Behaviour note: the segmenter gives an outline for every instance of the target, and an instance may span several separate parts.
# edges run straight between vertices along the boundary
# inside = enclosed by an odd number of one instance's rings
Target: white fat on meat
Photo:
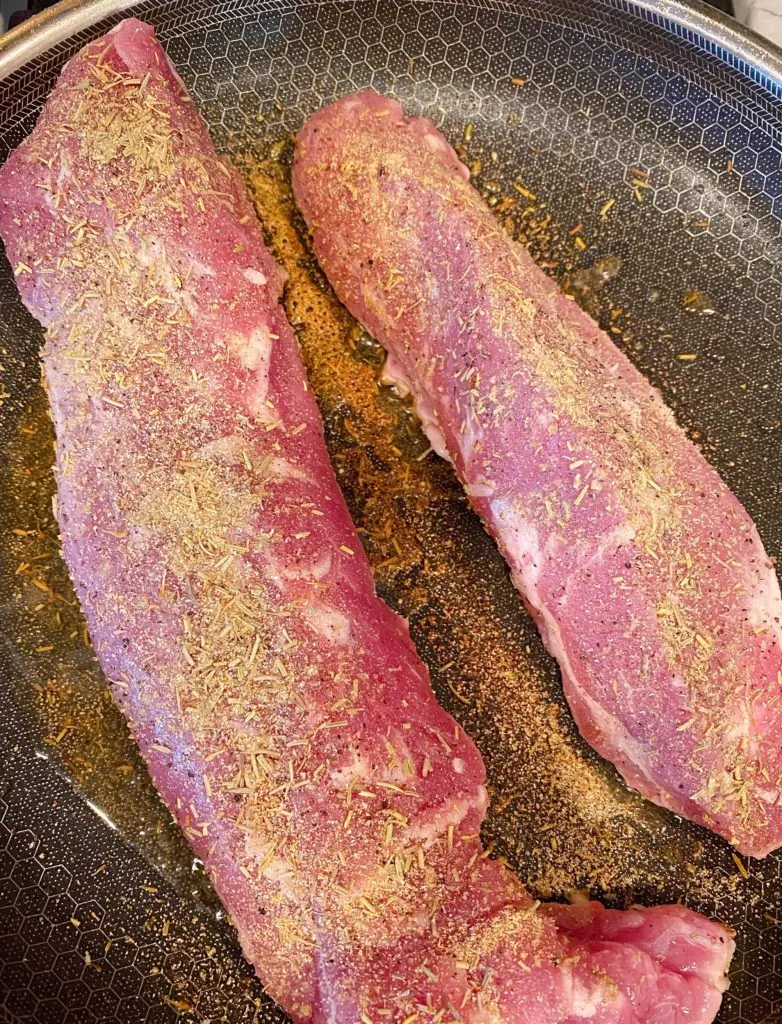
[[[578,685],[573,674],[561,643],[552,639],[552,631],[543,625],[544,636],[547,648],[560,663],[563,677],[571,692],[566,694],[571,703],[576,720],[582,733],[591,731],[585,728],[580,709],[588,714],[590,723],[601,735],[605,743],[613,752],[610,756],[617,761],[617,766],[625,773],[627,764],[633,768],[637,779],[643,779],[647,787],[643,794],[663,806],[675,808],[671,796],[660,789],[653,775],[647,752],[643,746],[630,735],[622,722],[589,696],[586,690]],[[637,782],[631,780],[631,785],[637,789]],[[653,789],[655,796],[649,796]]]
[[[556,619],[541,597],[537,585],[544,562],[553,555],[548,545],[542,549],[537,529],[518,513],[511,503],[503,499],[496,499],[491,504],[492,513],[506,558],[512,567],[512,578],[536,613],[538,624],[548,649],[560,664],[563,676],[573,692],[573,697],[588,715],[592,724],[623,760],[630,763],[634,768],[650,785],[655,786],[647,751],[631,737],[624,725],[589,696],[579,683],[578,677],[572,666]],[[610,534],[575,571],[572,576],[590,563],[603,557],[618,546],[632,540],[634,533],[631,527],[622,527]],[[665,802],[662,794],[659,802]]]
[[[366,757],[354,753],[349,764],[330,773],[332,782],[337,789],[343,790],[352,782],[358,782],[361,788],[369,789],[375,781],[380,781],[404,786],[410,781],[403,768],[406,762],[414,763],[415,758],[406,742],[405,733],[397,729],[390,729],[386,736],[387,740],[394,752],[394,757],[379,770],[374,770]],[[463,772],[465,766],[461,761]]]
[[[392,743],[396,752],[401,760],[398,765],[386,765],[381,769],[373,768],[371,763],[365,756],[354,753],[350,762],[341,768],[333,770],[330,776],[333,785],[337,790],[342,791],[352,784],[353,788],[370,790],[372,786],[378,782],[390,783],[396,785],[403,786],[409,781],[402,767],[403,762],[410,757],[409,751],[406,746]]]
[[[245,840],[245,849],[248,857],[254,859],[259,866],[264,865],[262,875],[279,886],[281,894],[291,900],[296,900],[297,896],[293,884],[296,874],[293,865],[286,858],[275,855],[275,848],[266,833],[247,833]]]
[[[230,434],[216,439],[201,446],[190,454],[190,461],[202,461],[227,466],[243,464],[243,455],[247,447],[246,441],[241,436],[234,434]]]
[[[434,452],[448,462],[452,462],[444,435],[438,424],[433,406],[425,393],[425,389],[422,389],[422,396],[414,401],[415,412],[421,422],[422,428]],[[389,354],[384,365],[381,377],[381,383],[394,387],[403,399],[412,392],[407,374],[402,365],[393,355]]]
[[[382,384],[394,387],[402,398],[406,397],[411,393],[411,388],[408,377],[401,363],[397,360],[393,354],[389,353],[384,364],[380,379]]]
[[[256,286],[263,286],[267,283],[267,279],[264,274],[256,269],[247,267],[242,273],[245,279]]]
[[[267,572],[270,578],[281,591],[285,591],[285,583],[306,580],[322,581],[328,574],[332,567],[332,556],[330,552],[326,552],[313,562],[307,563],[298,562],[280,563],[274,557],[272,549],[263,543],[258,550],[263,550],[267,557]]]
[[[537,589],[533,588],[536,604],[525,588],[524,592],[528,601],[535,609],[537,622],[547,648],[560,665],[567,696],[582,733],[587,732],[579,712],[585,713],[593,727],[598,730],[622,762],[629,763],[650,787],[658,788],[652,773],[647,750],[629,734],[622,722],[590,697],[589,693],[580,685],[577,674],[573,668],[556,619],[545,605],[540,602]],[[656,798],[663,806],[669,806],[669,798],[660,790]]]
[[[317,634],[332,642],[343,646],[349,643],[351,632],[350,620],[341,612],[334,608],[323,605],[313,605],[303,610],[303,617],[309,627]]]
[[[490,503],[491,513],[506,558],[511,565],[513,582],[522,590],[528,602],[536,608],[540,607],[540,600],[537,590],[537,583],[545,556],[540,544],[540,540],[537,528],[529,522],[514,508],[513,503],[503,498],[496,498]]]
[[[278,337],[269,331],[267,326],[264,324],[259,326],[248,335],[236,333],[229,336],[227,340],[229,349],[238,357],[243,367],[253,371],[257,371],[260,379],[258,383],[258,391],[263,384],[263,399],[265,400],[268,389],[268,377],[272,347],[272,342]]]
[[[759,567],[756,581],[749,598],[748,609],[748,623],[755,630],[769,629],[773,632],[778,642],[782,645],[782,597],[780,593],[780,585],[774,568],[769,562]],[[759,559],[765,560],[762,543],[756,535],[753,540],[758,548]]]
[[[139,248],[137,258],[139,266],[150,271],[153,276],[155,289],[163,292],[166,297],[184,305],[187,310],[193,315],[197,309],[197,303],[193,285],[201,278],[215,276],[215,270],[195,259],[191,260],[187,287],[182,278],[170,261],[165,248],[158,242],[145,242]]]
[[[450,155],[450,147],[443,137],[438,133],[427,132],[421,135],[426,147],[433,153],[437,155],[443,154]]]
[[[71,172],[72,166],[67,152],[63,151],[60,158],[56,180],[51,182],[51,187],[43,191],[44,201],[49,209],[55,216],[59,216],[59,206],[62,195],[67,195],[70,188],[70,182],[73,177]]]
[[[605,985],[598,981],[591,987],[587,986],[579,977],[571,974],[570,979],[572,985],[569,1004],[570,1016],[586,1020],[594,1017],[598,1010],[605,1007],[605,1000],[606,996]]]
[[[342,111],[346,114],[362,107],[363,101],[361,97],[342,99]],[[375,116],[386,116],[393,112],[395,113],[401,111],[401,107],[393,101],[388,101],[380,111],[375,111]]]
[[[254,376],[247,398],[248,409],[253,417],[259,422],[266,423],[278,422],[279,418],[275,411],[268,401],[270,367],[273,343],[278,337],[269,331],[265,324],[259,326],[248,335],[232,334],[226,339],[229,348],[238,358],[243,367],[253,372]]]
[[[528,603],[536,609],[545,610],[537,586],[540,575],[547,562],[555,558],[560,541],[553,535],[542,546],[537,528],[506,499],[497,497],[490,504],[492,519],[504,556],[511,566],[513,583],[522,591]],[[584,551],[582,560],[576,565],[565,584],[565,601],[567,593],[567,583],[580,572],[615,552],[619,548],[632,542],[637,534],[631,524],[623,524],[611,532],[593,549]]]
[[[216,272],[213,267],[206,264],[199,260],[193,258],[190,265],[192,274],[199,278],[210,277],[216,277]]]
[[[296,876],[295,867],[284,857],[275,857],[267,864],[262,873],[265,878],[278,886],[282,894],[292,901],[298,901],[299,897],[292,883]]]
[[[488,804],[488,794],[485,786],[479,784],[472,798],[460,797],[446,802],[442,805],[417,814],[411,821],[406,833],[406,838],[412,842],[418,842],[426,849],[447,833],[450,825],[456,830],[461,823],[472,811],[482,816]]]
[[[475,421],[469,406],[463,411],[463,417],[461,421],[462,428],[457,437],[457,443],[464,467],[463,472],[468,473],[472,462],[472,458],[476,448],[476,444],[480,436],[480,431]]]
[[[472,497],[492,497],[496,489],[496,485],[487,479],[480,477],[465,486],[466,493]]]
[[[434,452],[439,456],[449,462],[453,461],[450,454],[444,434],[437,422],[434,410],[428,399],[422,397],[414,402],[414,409],[421,422],[422,428]]]
[[[776,807],[782,799],[782,789],[778,788],[767,789],[756,786],[755,791],[759,799],[772,806],[772,807]]]
[[[331,782],[335,789],[342,791],[355,782],[362,784],[371,780],[372,772],[371,764],[367,758],[354,753],[352,761],[343,767],[335,770],[330,773]]]
[[[332,565],[332,556],[330,551],[325,551],[315,562],[310,565],[308,572],[315,580],[320,581],[324,579],[328,574]]]
[[[724,727],[724,733],[727,740],[733,743],[744,743],[750,741],[753,732],[753,717],[746,699],[736,703],[733,708],[725,707],[723,711],[725,720]],[[728,727],[728,722],[732,720],[733,724]]]
[[[464,181],[469,181],[470,173],[469,169],[459,161],[453,149],[443,136],[433,131],[421,130],[428,123],[422,119],[416,119],[410,123],[410,127],[417,131],[427,149],[444,160],[444,162],[452,166]]]
[[[311,475],[291,461],[275,455],[269,462],[266,468],[266,474],[271,478],[277,481],[284,480],[295,480],[305,482],[313,485],[315,482]]]
[[[593,549],[585,545],[581,552],[583,556],[570,573],[564,583],[563,594],[558,603],[560,611],[570,597],[570,583],[578,576],[595,565],[599,565],[605,558],[614,555],[618,550],[634,541],[638,531],[631,525],[627,523],[616,528],[610,533]],[[545,556],[549,558],[556,558],[556,546],[560,543],[554,538],[550,538],[545,547]],[[675,594],[671,599],[673,603],[677,602]]]
[[[201,446],[189,456],[194,461],[212,462],[224,466],[246,465],[246,459],[251,458],[246,441],[241,435],[231,434],[216,439]],[[313,484],[314,480],[311,475],[291,461],[278,456],[266,456],[263,461],[262,469],[265,482],[275,482],[295,480]],[[321,557],[321,561],[326,558],[330,561],[331,557],[328,552]],[[258,470],[258,459],[254,463],[254,468]]]

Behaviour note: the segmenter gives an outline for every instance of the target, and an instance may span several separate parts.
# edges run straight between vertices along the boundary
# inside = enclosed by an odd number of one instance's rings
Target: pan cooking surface
[[[290,274],[286,300],[325,419],[329,449],[385,598],[406,616],[442,702],[475,738],[486,759],[493,800],[484,836],[542,898],[565,898],[578,889],[614,904],[680,900],[737,928],[738,950],[720,1021],[771,1024],[782,1019],[782,856],[744,862],[712,835],[640,800],[578,738],[563,702],[558,675],[508,578],[504,563],[468,508],[449,470],[430,453],[406,404],[376,383],[383,355],[337,304],[311,259],[287,186],[291,136],[309,113],[345,92],[367,85],[395,94],[410,112],[430,115],[458,146],[497,216],[602,323],[654,383],[753,515],[771,555],[782,554],[782,162],[779,100],[769,83],[754,82],[700,40],[683,40],[664,19],[643,15],[622,0],[528,0],[524,3],[265,2],[261,0],[171,1],[139,5],[133,12],[154,22],[219,144],[242,168],[276,254]],[[22,309],[6,261],[0,264],[0,947],[0,1020],[43,1022],[283,1021],[241,957],[234,935],[202,871],[156,795],[94,661],[59,555],[52,514],[52,432],[39,382],[40,329]],[[0,84],[0,160],[27,133],[64,60],[108,23],[61,44]]]

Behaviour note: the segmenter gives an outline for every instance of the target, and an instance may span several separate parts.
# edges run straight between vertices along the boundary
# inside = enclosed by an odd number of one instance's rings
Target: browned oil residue
[[[717,311],[714,303],[710,296],[704,291],[697,289],[689,289],[683,297],[682,302],[685,311],[693,315],[702,316],[714,315]]]

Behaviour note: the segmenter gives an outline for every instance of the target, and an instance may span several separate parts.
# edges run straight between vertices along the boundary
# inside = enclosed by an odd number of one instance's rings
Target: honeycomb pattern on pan
[[[150,865],[144,863],[121,843],[105,842],[75,863],[69,852],[85,828],[89,830],[91,810],[72,802],[72,794],[60,779],[61,792],[43,806],[35,798],[43,780],[40,765],[27,765],[27,785],[10,786],[0,798],[0,989],[3,1008],[11,1020],[33,1021],[37,1024],[90,1024],[95,1021],[167,1024],[197,1008],[199,1018],[246,1024],[256,1019],[263,999],[259,986],[216,915],[166,885]],[[280,1012],[268,1004],[264,1020],[283,1020]],[[52,816],[59,822],[55,831],[51,828]]]
[[[555,24],[545,4],[529,4],[540,20],[525,20],[532,30],[519,32],[517,13],[501,9],[399,4],[394,19],[378,12],[356,21],[355,6],[336,4],[326,11],[318,9],[317,22],[323,32],[321,49],[312,51],[312,8],[249,22],[238,16],[193,39],[189,33],[171,41],[172,57],[190,70],[189,82],[201,99],[211,124],[227,133],[252,133],[255,109],[246,102],[250,92],[263,104],[275,100],[284,106],[279,123],[292,132],[312,108],[360,84],[391,89],[410,105],[431,112],[442,121],[453,113],[497,123],[514,110],[520,111],[516,132],[532,150],[573,157],[575,166],[618,164],[626,168],[637,164],[648,172],[645,194],[662,213],[676,211],[692,217],[691,232],[705,231],[716,240],[715,255],[741,267],[771,324],[782,332],[779,237],[782,214],[782,156],[777,139],[751,117],[742,117],[735,106],[715,99],[714,90],[682,76],[676,64],[584,36],[567,5],[560,5]],[[524,94],[511,82],[513,78],[525,79]],[[265,63],[258,67],[258,48],[264,49]]]
[[[702,50],[654,28],[622,1],[529,0],[525,5],[367,2],[285,4],[248,0],[215,3],[167,1],[143,4],[133,12],[154,22],[221,145],[229,151],[249,151],[291,134],[308,113],[341,93],[366,85],[394,92],[411,111],[426,111],[457,140],[466,121],[512,176],[543,197],[563,224],[578,224],[591,244],[583,258],[587,268],[604,253],[619,253],[628,270],[616,280],[616,303],[632,311],[629,352],[660,386],[684,423],[698,428],[703,445],[753,513],[772,554],[782,555],[782,395],[782,242],[782,138],[772,96]],[[0,687],[0,1018],[41,1022],[216,1020],[283,1020],[261,994],[226,927],[187,892],[172,886],[89,810],[48,763],[35,758],[35,726],[18,712],[18,697]],[[782,1013],[782,857],[771,857],[751,869],[738,901],[699,905],[736,926],[739,940],[731,987],[719,1019],[724,1024],[778,1024]],[[0,405],[0,452],[35,381],[36,329],[20,312],[4,265],[0,289],[0,349],[25,356],[0,383],[12,395]],[[24,136],[62,61],[76,49],[71,40],[0,85],[0,156]],[[41,665],[0,644],[0,677],[21,689],[40,677]],[[694,362],[681,362],[665,338],[683,337]],[[709,316],[683,301],[689,292],[705,295]],[[670,898],[688,898],[687,880],[672,879]]]

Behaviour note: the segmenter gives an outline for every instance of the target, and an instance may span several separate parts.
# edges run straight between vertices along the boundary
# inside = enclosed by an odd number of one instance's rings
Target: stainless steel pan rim
[[[654,21],[664,21],[686,39],[708,44],[724,57],[732,58],[731,62],[755,79],[764,79],[782,91],[782,50],[728,16],[710,7],[702,0],[616,0],[617,5],[621,5]],[[61,0],[55,6],[33,17],[0,38],[0,81],[55,45],[113,15],[131,11],[142,0]]]

